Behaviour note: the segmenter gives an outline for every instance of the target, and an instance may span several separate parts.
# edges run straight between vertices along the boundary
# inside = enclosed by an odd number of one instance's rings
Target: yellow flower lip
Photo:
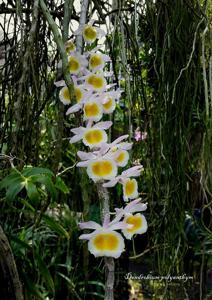
[[[84,26],[83,32],[83,36],[85,40],[86,41],[90,42],[94,42],[95,41],[97,37],[97,33],[95,28],[92,26],[88,24]]]
[[[104,62],[100,54],[95,53],[91,55],[89,62],[89,66],[91,70],[95,69],[99,67],[103,67],[104,66]]]
[[[104,113],[108,114],[112,113],[115,109],[116,105],[116,103],[114,99],[114,98],[109,96],[107,99],[107,101],[102,104]]]
[[[112,233],[99,233],[94,239],[93,241],[94,245],[95,246],[97,250],[102,251],[112,251],[117,250],[119,242],[117,236]]]
[[[73,41],[70,40],[66,42],[65,47],[67,53],[72,52],[76,50],[75,43],[74,45]]]
[[[95,145],[93,146],[97,145],[105,140],[105,136],[104,133],[106,133],[102,130],[98,129],[93,128],[95,129],[91,129],[87,130],[85,134],[84,135],[83,139],[85,144],[88,145]]]
[[[99,177],[103,177],[108,175],[109,173],[110,175],[113,169],[113,167],[111,163],[111,162],[104,160],[106,161],[102,160],[104,161],[98,161],[94,163],[93,162],[92,169],[93,173],[97,176]]]
[[[101,160],[94,161],[89,164],[87,170],[88,176],[94,180],[94,181],[104,179],[109,179],[114,178],[117,174],[117,167],[114,161],[110,159],[99,159]]]
[[[118,166],[123,167],[127,165],[129,159],[129,155],[127,151],[125,150],[119,150],[118,152],[117,150],[117,155],[115,156],[115,160],[118,165]]]
[[[88,247],[89,251],[97,257],[104,256],[118,258],[124,250],[124,242],[123,238],[120,233],[117,232],[109,229],[103,229],[98,232],[89,240]]]
[[[142,227],[142,219],[140,215],[131,215],[127,217],[125,221],[127,224],[132,225],[134,226],[131,228],[125,229],[128,231],[126,232],[133,233],[134,233]]]
[[[112,98],[109,98],[108,101],[103,104],[103,106],[105,110],[109,110],[111,107],[113,103],[113,102]]]
[[[123,233],[127,239],[131,239],[131,237],[135,234],[142,234],[146,232],[148,227],[147,224],[145,216],[139,213],[138,213],[134,215],[130,214],[127,214],[124,219],[124,221],[126,224],[133,225],[131,228],[126,228],[122,230]]]
[[[125,182],[123,187],[124,191],[124,195],[127,199],[128,198],[132,199],[137,197],[138,196],[137,185],[137,181],[134,179],[127,179],[127,181]]]
[[[65,86],[60,90],[59,95],[60,101],[63,102],[64,105],[70,104],[71,102],[69,91],[67,87],[68,86]]]
[[[101,119],[102,115],[102,107],[98,101],[93,100],[91,100],[86,103],[85,102],[84,109],[84,119],[91,119],[95,121],[99,121]]]
[[[105,88],[106,84],[105,78],[101,75],[97,74],[93,74],[89,75],[86,79],[87,84],[93,87],[94,90],[101,90]]]
[[[69,56],[68,62],[69,66],[69,70],[71,74],[77,74],[79,72],[81,65],[79,61],[79,59],[78,59],[74,56]]]
[[[83,94],[80,88],[78,87],[74,87],[74,91],[76,99],[78,103],[82,100]]]

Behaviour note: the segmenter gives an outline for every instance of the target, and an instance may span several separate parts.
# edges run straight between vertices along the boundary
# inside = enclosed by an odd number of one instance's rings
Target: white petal
[[[135,166],[130,168],[125,171],[122,172],[122,176],[130,177],[135,176],[135,177],[140,176],[141,171],[143,168],[143,166],[141,165],[137,166]]]
[[[138,212],[145,211],[147,209],[147,205],[143,203],[140,203],[138,204],[133,207],[132,208],[130,211],[130,213]]]
[[[81,105],[80,104],[76,104],[72,106],[66,111],[66,115],[77,112],[78,111],[81,109]]]
[[[82,222],[77,225],[81,228],[79,229],[96,229],[94,230],[98,229],[101,229],[102,227],[101,225],[93,221],[90,221],[86,222]]]
[[[54,82],[54,85],[57,87],[61,87],[66,86],[66,84],[64,80],[59,80],[61,81]]]
[[[73,133],[78,135],[79,134],[83,134],[83,133],[85,129],[84,128],[80,126],[80,127],[73,128],[72,127],[71,132],[73,132]]]
[[[100,28],[95,27],[96,30],[99,38],[105,36],[106,35],[105,31]]]
[[[120,143],[118,146],[119,149],[126,150],[130,150],[132,147],[133,143],[122,142],[124,143]]]
[[[111,144],[111,146],[113,146],[128,138],[130,136],[128,135],[123,135],[113,141]]]
[[[105,122],[100,122],[95,124],[93,127],[93,128],[106,129],[104,130],[108,129],[112,126],[113,122],[111,121],[103,121]]]
[[[94,232],[87,234],[83,234],[79,236],[79,239],[81,240],[85,239],[83,240],[90,240],[92,236],[96,235],[94,233]]]
[[[103,187],[113,187],[117,184],[118,180],[118,179],[115,178],[115,179],[109,181],[103,184]]]
[[[75,165],[78,167],[88,167],[89,163],[90,165],[90,160],[85,161],[79,162]]]
[[[74,35],[78,35],[82,33],[83,27],[85,25],[79,25],[78,29],[73,32]]]
[[[73,143],[75,143],[81,140],[82,138],[82,136],[80,135],[76,135],[72,137],[69,142],[72,144]]]
[[[82,160],[86,160],[93,159],[96,157],[93,153],[89,152],[89,153],[81,151],[78,151],[77,153],[78,157]]]

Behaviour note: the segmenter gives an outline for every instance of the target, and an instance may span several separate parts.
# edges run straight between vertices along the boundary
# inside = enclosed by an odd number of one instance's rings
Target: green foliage
[[[41,196],[45,194],[45,193],[49,195],[54,202],[57,197],[57,192],[58,190],[66,194],[70,191],[69,190],[62,179],[59,177],[54,178],[54,174],[49,169],[33,167],[26,167],[20,172],[15,167],[13,171],[0,182],[0,190],[6,189],[6,199],[12,202],[16,198],[23,188],[25,188],[28,197],[31,201],[35,203],[39,201]]]

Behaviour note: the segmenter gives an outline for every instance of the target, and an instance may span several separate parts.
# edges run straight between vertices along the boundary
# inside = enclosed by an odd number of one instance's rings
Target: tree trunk
[[[0,225],[0,284],[1,282],[0,289],[0,298],[3,300],[21,300],[25,299],[23,297],[22,286],[20,282],[16,266],[12,252],[8,240],[3,231],[2,227]]]

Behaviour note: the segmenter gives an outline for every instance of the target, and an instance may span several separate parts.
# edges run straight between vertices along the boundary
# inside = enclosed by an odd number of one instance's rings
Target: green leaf
[[[31,246],[30,246],[24,241],[18,238],[14,235],[13,235],[10,237],[12,241],[18,244],[20,246],[17,248],[21,248],[26,249],[31,251],[32,250]]]
[[[58,274],[59,275],[64,279],[66,280],[72,292],[75,296],[77,299],[81,300],[81,299],[77,292],[76,291],[75,285],[74,284],[71,280],[70,278],[63,274],[59,272],[57,272]]]
[[[65,237],[68,239],[69,239],[69,234],[64,228],[64,227],[59,224],[59,223],[49,216],[45,215],[44,214],[42,218],[43,220],[50,229],[51,229],[60,235],[60,236]]]
[[[21,201],[30,211],[31,212],[35,213],[33,212],[35,212],[35,208],[27,201],[23,199],[20,199],[20,203]],[[23,212],[26,210],[22,209]]]
[[[26,287],[29,292],[30,296],[35,296],[37,300],[45,300],[46,298],[39,290],[37,285],[33,283],[29,277],[30,276],[25,275],[23,271],[22,275],[24,278],[24,283]]]
[[[23,180],[23,178],[18,173],[13,171],[13,172],[4,178],[0,183],[0,190],[4,189],[5,188],[7,189],[9,186],[14,184],[18,182],[22,182]]]
[[[54,295],[55,293],[55,288],[53,280],[51,275],[48,269],[48,268],[43,260],[40,255],[36,252],[34,254],[36,261],[37,265],[41,275],[45,281],[48,288],[50,292]]]
[[[30,177],[30,178],[33,183],[42,183],[45,187],[46,189],[50,194],[53,200],[55,200],[57,195],[55,187],[50,177],[48,176],[50,175],[44,174],[40,174],[38,175],[34,175]]]
[[[69,193],[69,189],[66,185],[64,181],[59,177],[56,177],[56,181],[55,186],[58,190],[62,191],[64,194],[68,194]]]
[[[46,168],[34,167],[25,167],[22,172],[23,175],[27,177],[34,175],[45,174],[47,174],[51,176],[54,176],[54,173],[50,170]]]
[[[25,187],[26,187],[28,197],[30,197],[28,198],[34,202],[38,202],[36,201],[39,200],[39,193],[35,184],[30,181],[28,181]]]
[[[20,191],[24,188],[25,184],[23,180],[22,182],[19,181],[14,184],[10,186],[9,187],[7,190],[6,195],[6,199],[11,200],[9,201],[13,201]]]

